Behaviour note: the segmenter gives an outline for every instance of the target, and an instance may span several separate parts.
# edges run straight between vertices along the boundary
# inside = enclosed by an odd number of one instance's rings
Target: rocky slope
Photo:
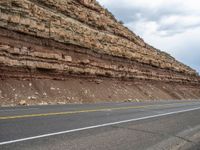
[[[122,92],[121,95],[116,93],[115,99],[121,100],[139,98],[144,99],[175,98],[179,99],[188,98],[200,98],[200,79],[196,71],[176,60],[168,54],[154,48],[146,43],[114,18],[111,13],[104,9],[94,0],[0,0],[0,76],[1,80],[0,85],[0,103],[9,103],[13,99],[17,102],[23,99],[32,99],[29,97],[34,97],[35,101],[42,100],[45,96],[52,100],[59,99],[66,101],[74,96],[69,92],[75,93],[77,101],[81,101],[100,99],[98,101],[112,99],[112,96],[105,92],[99,92],[105,96],[95,95],[99,88],[93,91],[93,96],[88,99],[87,93],[82,93],[79,83],[88,83],[83,88],[91,88],[95,82],[100,88],[100,82],[109,82],[109,87],[114,87],[116,82],[126,90],[127,84],[132,86],[128,94]],[[166,86],[163,91],[167,96],[159,96],[159,92],[153,96],[138,96],[145,95],[145,90],[139,90],[139,95],[130,94],[137,90],[133,87],[138,84],[144,87],[148,84],[157,88]],[[55,88],[50,83],[57,84],[57,88],[65,89],[68,93],[61,93],[51,97],[51,92],[47,92],[44,97],[44,89],[38,89],[39,85],[42,86],[41,82],[46,82],[46,88]],[[175,85],[185,89],[185,92],[175,90],[178,96],[174,96],[172,89]],[[27,85],[23,91],[21,86],[14,85],[20,80],[19,84]],[[77,89],[70,89],[69,84],[73,80],[73,84]],[[29,95],[25,94],[31,87],[32,91]],[[119,88],[112,88],[112,92],[116,92]],[[34,83],[34,87],[28,86],[26,82],[30,84]],[[10,93],[12,89],[18,90]],[[34,94],[43,92],[43,94]]]

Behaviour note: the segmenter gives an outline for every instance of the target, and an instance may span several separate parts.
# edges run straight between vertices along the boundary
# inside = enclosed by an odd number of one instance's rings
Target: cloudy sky
[[[125,26],[126,26],[140,36],[148,43],[157,48],[169,53],[177,59],[190,66],[194,68],[200,73],[200,0],[97,0],[101,4],[106,8],[107,8],[115,15],[117,19],[123,21]]]

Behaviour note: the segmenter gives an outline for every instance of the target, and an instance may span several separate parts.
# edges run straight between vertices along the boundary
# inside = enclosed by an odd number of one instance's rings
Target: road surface
[[[0,150],[72,150],[140,150],[181,149],[196,150],[200,149],[200,101],[159,101],[161,102],[119,103],[85,104],[79,105],[72,104],[68,105],[35,106],[28,107],[0,108]]]

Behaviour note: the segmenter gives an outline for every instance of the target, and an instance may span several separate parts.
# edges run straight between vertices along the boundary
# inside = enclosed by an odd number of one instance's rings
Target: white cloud
[[[124,21],[125,25],[138,34],[147,42],[155,47],[170,53],[172,55],[186,64],[196,68],[200,73],[200,46],[199,42],[200,30],[200,0],[122,0],[97,0],[112,12],[118,19]]]

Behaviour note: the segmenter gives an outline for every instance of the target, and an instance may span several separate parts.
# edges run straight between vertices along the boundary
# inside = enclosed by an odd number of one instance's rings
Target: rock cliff
[[[192,87],[196,94],[189,94],[191,99],[199,96],[200,79],[196,71],[176,60],[168,54],[154,48],[146,43],[138,36],[118,22],[110,12],[102,7],[94,0],[0,0],[0,70],[1,84],[0,88],[6,87],[6,82],[14,79],[20,80],[22,84],[26,80],[30,80],[35,83],[35,87],[41,82],[45,80],[54,81],[62,83],[67,82],[64,88],[68,89],[67,81],[70,77],[74,80],[82,79],[84,83],[87,80],[105,80],[110,79],[114,81],[135,82],[140,84],[148,82],[149,85],[164,84],[174,83],[187,89],[188,86]],[[1,99],[5,101],[14,97],[8,95],[4,89],[4,95]],[[39,95],[37,99],[43,99]],[[21,92],[20,87],[17,92]],[[123,99],[127,99],[125,95]],[[19,96],[16,100],[20,100]],[[93,99],[97,98],[94,95]],[[27,98],[22,96],[25,100]]]

